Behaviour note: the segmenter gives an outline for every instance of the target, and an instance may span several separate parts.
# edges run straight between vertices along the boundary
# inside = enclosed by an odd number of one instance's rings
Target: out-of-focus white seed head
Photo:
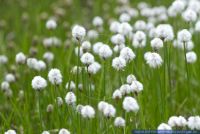
[[[126,95],[130,93],[131,92],[130,85],[128,84],[125,84],[121,85],[120,89],[119,89],[122,95]]]
[[[146,22],[142,20],[139,20],[135,22],[134,26],[135,30],[141,31],[145,31],[146,30],[146,26],[147,26]]]
[[[16,63],[20,64],[24,64],[26,61],[26,56],[21,52],[17,54],[15,58]]]
[[[102,112],[103,112],[105,108],[108,104],[108,103],[104,101],[100,101],[98,104],[98,110]]]
[[[96,18],[95,16],[92,22],[93,26],[99,27],[103,25],[103,20],[100,16],[96,16]]]
[[[101,47],[101,46],[105,45],[101,42],[98,42],[94,44],[93,47],[93,51],[95,54],[99,54],[99,50]]]
[[[134,80],[130,86],[130,90],[133,92],[138,93],[142,91],[143,89],[143,84],[140,82],[135,80],[135,82]]]
[[[51,19],[47,21],[46,24],[46,28],[49,29],[55,29],[57,26],[57,24],[55,20]]]
[[[63,128],[59,130],[58,134],[70,134],[70,133],[67,129]]]
[[[76,102],[76,97],[74,93],[72,92],[68,92],[66,96],[65,97],[65,102],[69,105],[74,105]]]
[[[89,65],[87,70],[89,71],[87,72],[91,74],[95,74],[101,69],[101,65],[97,62],[93,62],[93,63]]]
[[[137,80],[135,76],[136,75],[131,74],[129,76],[128,74],[126,81],[128,84],[132,84],[132,82]]]
[[[93,63],[94,61],[94,56],[90,53],[86,52],[88,53],[84,53],[81,57],[81,62],[84,64],[88,66],[89,65]]]
[[[39,91],[47,87],[47,83],[45,79],[43,77],[39,76],[35,76],[32,81],[32,88],[36,90],[37,91]]]
[[[156,33],[157,37],[158,37],[164,41],[169,41],[173,40],[174,36],[174,34],[172,26],[168,24],[159,24],[156,28]]]
[[[96,39],[97,39],[99,35],[97,31],[95,30],[90,30],[87,32],[87,36],[89,40]]]
[[[192,52],[187,52],[186,55],[186,59],[187,63],[191,63],[191,64],[196,62],[197,60],[197,56],[195,52],[191,51]]]
[[[121,57],[127,61],[125,62],[129,62],[133,60],[136,56],[134,52],[132,51],[133,50],[128,47],[124,47],[120,52],[120,57]]]
[[[51,83],[51,84],[56,85],[58,85],[62,83],[62,75],[59,69],[54,68],[50,70],[48,74],[48,78]]]
[[[4,55],[0,55],[0,64],[6,64],[8,62],[8,58]]]
[[[125,97],[123,101],[123,109],[127,112],[131,112],[131,111],[136,113],[137,111],[138,113],[139,107],[139,106],[135,98],[131,97]]]
[[[120,25],[121,24],[117,21],[113,21],[110,25],[110,31],[114,33],[118,33]]]
[[[104,108],[103,112],[104,116],[108,118],[115,117],[116,111],[115,107],[113,105],[109,104]]]
[[[10,130],[12,129],[8,130],[3,134],[17,134],[15,130]]]
[[[94,118],[95,114],[95,112],[94,108],[88,105],[84,106],[81,110],[81,115],[85,118]]]
[[[162,58],[161,57],[158,53],[152,52],[154,53],[148,52],[144,54],[144,58],[145,58],[147,64],[152,68],[157,68],[161,66],[163,62]]]
[[[187,22],[195,22],[197,18],[197,13],[191,9],[189,9],[185,10],[182,14],[182,18]]]
[[[120,22],[129,22],[131,19],[130,15],[126,13],[122,13],[119,18]]]
[[[165,123],[161,123],[158,127],[157,130],[172,130],[171,126],[169,126],[169,125]]]
[[[85,41],[81,44],[83,51],[89,51],[91,48],[91,43],[89,41]]]
[[[10,85],[9,82],[5,81],[4,80],[1,84],[1,87],[2,91],[5,91],[10,89]]]
[[[113,35],[111,38],[111,42],[115,45],[125,44],[123,43],[125,43],[125,39],[123,35],[119,34],[115,34],[117,35]]]
[[[48,63],[52,62],[54,58],[54,54],[51,52],[45,52],[43,56],[43,57]]]
[[[73,82],[75,81],[69,81],[68,83],[67,81],[65,88],[70,90],[74,90],[76,87],[75,83]]]
[[[103,45],[99,48],[99,53],[98,53],[101,58],[106,59],[112,56],[112,52],[113,53],[111,49],[108,45],[105,44]]]
[[[86,34],[86,31],[84,27],[77,25],[75,25],[72,30],[72,34],[73,38],[79,41],[80,42],[83,40]]]
[[[120,90],[118,89],[116,89],[113,93],[112,98],[115,99],[121,99],[122,98],[122,94]]]
[[[159,38],[153,38],[155,39],[151,40],[151,46],[152,48],[157,50],[163,47],[163,41]]]
[[[115,57],[112,61],[112,67],[117,70],[120,71],[118,70],[123,70],[126,66],[126,62],[123,58],[119,57]]]
[[[192,130],[196,130],[194,129],[199,130],[200,130],[200,116],[190,116],[188,119],[187,126]]]
[[[14,75],[15,74],[8,73],[10,74],[6,74],[5,79],[7,82],[11,83],[16,81],[16,79]]]
[[[114,121],[115,128],[116,127],[125,127],[125,120],[121,117],[116,117]]]

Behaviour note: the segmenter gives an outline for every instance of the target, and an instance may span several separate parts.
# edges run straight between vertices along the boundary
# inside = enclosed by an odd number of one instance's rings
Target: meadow
[[[199,58],[200,52],[199,40],[200,34],[200,0],[147,0],[145,1],[137,0],[43,0],[39,1],[33,0],[0,0],[0,133],[5,134],[120,134],[131,134],[131,130],[200,130],[200,62]]]

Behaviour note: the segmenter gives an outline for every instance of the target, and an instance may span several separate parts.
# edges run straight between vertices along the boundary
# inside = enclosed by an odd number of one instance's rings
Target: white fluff
[[[65,97],[65,101],[68,105],[72,105],[76,103],[76,97],[74,93],[72,92],[68,92],[66,96]]]
[[[54,85],[58,85],[62,83],[62,77],[61,73],[59,69],[54,68],[50,70],[48,74],[48,78],[50,82]]]
[[[39,91],[47,87],[47,83],[45,79],[43,77],[39,76],[35,76],[32,81],[32,88]]]
[[[139,106],[135,98],[131,97],[125,97],[123,101],[123,109],[127,111],[125,112],[132,112],[130,111],[134,112],[137,112],[139,110]]]

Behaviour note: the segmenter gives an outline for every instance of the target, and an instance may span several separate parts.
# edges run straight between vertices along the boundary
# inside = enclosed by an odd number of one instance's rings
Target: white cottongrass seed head
[[[24,64],[26,61],[26,55],[25,57],[24,53],[21,52],[17,54],[15,58],[16,63],[20,64]]]
[[[125,62],[129,62],[132,61],[136,56],[134,52],[133,52],[131,48],[127,47],[124,47],[120,52],[120,57],[121,57],[127,61]]]
[[[95,112],[94,108],[89,105],[85,105],[87,106],[83,106],[83,108],[81,110],[81,115],[85,118],[94,118],[95,116]]]
[[[172,130],[171,126],[169,126],[169,125],[165,123],[161,123],[158,127],[157,130]]]
[[[114,121],[114,126],[117,127],[125,127],[125,122],[124,118],[120,117],[116,117]]]
[[[112,67],[115,69],[119,71],[119,70],[123,70],[126,66],[126,62],[125,59],[124,59],[120,57],[115,57],[112,61]]]
[[[32,88],[38,91],[39,91],[47,87],[47,82],[43,77],[39,76],[35,76],[32,81]]]
[[[184,30],[179,31],[177,37],[180,42],[189,42],[191,40],[192,36],[190,32],[186,29],[182,29]]]
[[[136,112],[134,113],[138,112],[139,108],[139,106],[135,98],[131,97],[127,96],[129,97],[125,97],[123,101],[123,109],[127,112]]]
[[[82,41],[84,38],[86,34],[86,31],[84,27],[77,25],[75,25],[72,29],[72,34],[73,38],[79,41]]]
[[[187,63],[190,63],[191,64],[196,62],[197,60],[197,56],[195,52],[191,51],[189,52],[187,52],[186,55],[186,59]]]
[[[158,68],[162,65],[163,61],[161,57],[158,53],[152,52],[146,52],[144,55],[144,57],[146,61],[147,64],[152,68]]]
[[[65,101],[68,105],[72,105],[76,103],[76,97],[74,93],[72,92],[68,92],[66,96],[65,97]]]
[[[91,53],[87,52],[88,53],[84,53],[81,57],[81,62],[84,64],[88,66],[89,65],[93,63],[94,61],[94,57]]]
[[[63,128],[59,130],[58,134],[70,134],[70,133],[67,129]]]
[[[51,84],[56,85],[58,85],[62,83],[62,75],[59,69],[55,68],[54,68],[50,70],[48,74],[48,78],[51,83]]]

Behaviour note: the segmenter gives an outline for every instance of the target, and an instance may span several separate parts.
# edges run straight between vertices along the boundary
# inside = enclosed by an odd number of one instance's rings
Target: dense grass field
[[[148,0],[144,1],[138,0],[43,0],[39,1],[33,0],[0,0],[0,98],[0,133],[5,134],[80,134],[130,134],[132,130],[200,130],[200,44],[199,46],[200,38],[200,0],[178,0],[174,1],[170,0]]]

